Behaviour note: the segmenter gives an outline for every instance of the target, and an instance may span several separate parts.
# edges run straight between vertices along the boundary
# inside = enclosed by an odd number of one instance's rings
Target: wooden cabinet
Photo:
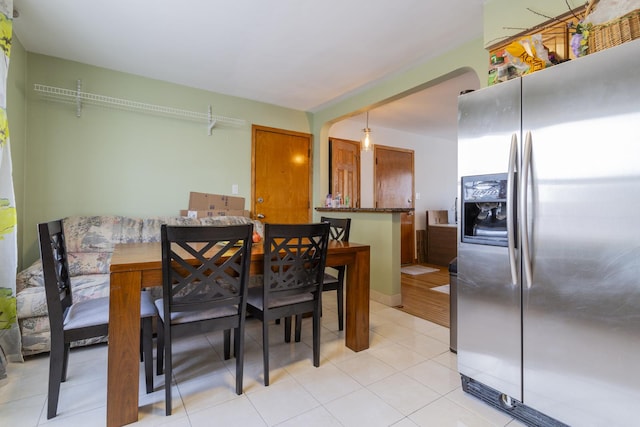
[[[435,211],[427,211],[427,262],[435,265],[447,266],[457,255],[457,224],[448,224],[448,212],[445,210],[437,210]]]
[[[440,225],[430,225],[428,228],[428,263],[446,266],[457,256],[457,228],[455,224],[442,224]]]

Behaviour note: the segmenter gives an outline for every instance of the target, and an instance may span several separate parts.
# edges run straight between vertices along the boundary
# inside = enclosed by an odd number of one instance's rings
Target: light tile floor
[[[356,353],[344,347],[344,333],[338,333],[334,298],[324,298],[320,368],[313,368],[311,345],[311,319],[304,319],[302,343],[283,343],[282,325],[273,325],[271,333],[271,386],[263,386],[261,323],[255,319],[247,322],[244,394],[239,396],[234,393],[235,362],[222,359],[222,333],[178,338],[174,347],[173,414],[167,418],[164,414],[164,376],[155,376],[155,392],[145,395],[143,373],[140,379],[140,421],[131,425],[186,427],[219,425],[230,426],[319,426],[394,426],[398,427],[421,426],[500,426],[519,427],[523,424],[464,393],[456,369],[456,356],[449,351],[449,329],[372,301],[370,323],[370,349]],[[68,380],[62,385],[57,418],[46,420],[48,355],[33,356],[23,364],[9,363],[9,378],[0,385],[0,424],[4,426],[101,426],[105,424],[107,349],[105,344],[71,350]]]

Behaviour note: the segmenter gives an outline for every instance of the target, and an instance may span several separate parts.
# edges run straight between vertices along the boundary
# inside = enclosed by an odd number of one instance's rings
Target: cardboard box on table
[[[250,217],[250,212],[246,210],[180,210],[180,216],[194,218],[201,218],[219,216],[239,216]]]
[[[192,192],[190,194],[188,210],[191,211],[219,211],[228,210],[230,211],[234,210],[236,211],[245,209],[245,199],[241,197],[204,193]]]

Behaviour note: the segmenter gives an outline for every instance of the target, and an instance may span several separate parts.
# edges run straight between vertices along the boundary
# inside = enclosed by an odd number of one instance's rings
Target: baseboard
[[[402,294],[389,295],[381,293],[372,289],[370,291],[370,299],[377,302],[390,307],[394,307],[399,306],[402,302]]]

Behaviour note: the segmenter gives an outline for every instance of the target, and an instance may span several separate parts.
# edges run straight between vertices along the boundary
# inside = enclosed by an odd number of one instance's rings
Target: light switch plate
[[[239,194],[239,189],[238,184],[233,184],[232,187],[232,195],[236,195]]]

